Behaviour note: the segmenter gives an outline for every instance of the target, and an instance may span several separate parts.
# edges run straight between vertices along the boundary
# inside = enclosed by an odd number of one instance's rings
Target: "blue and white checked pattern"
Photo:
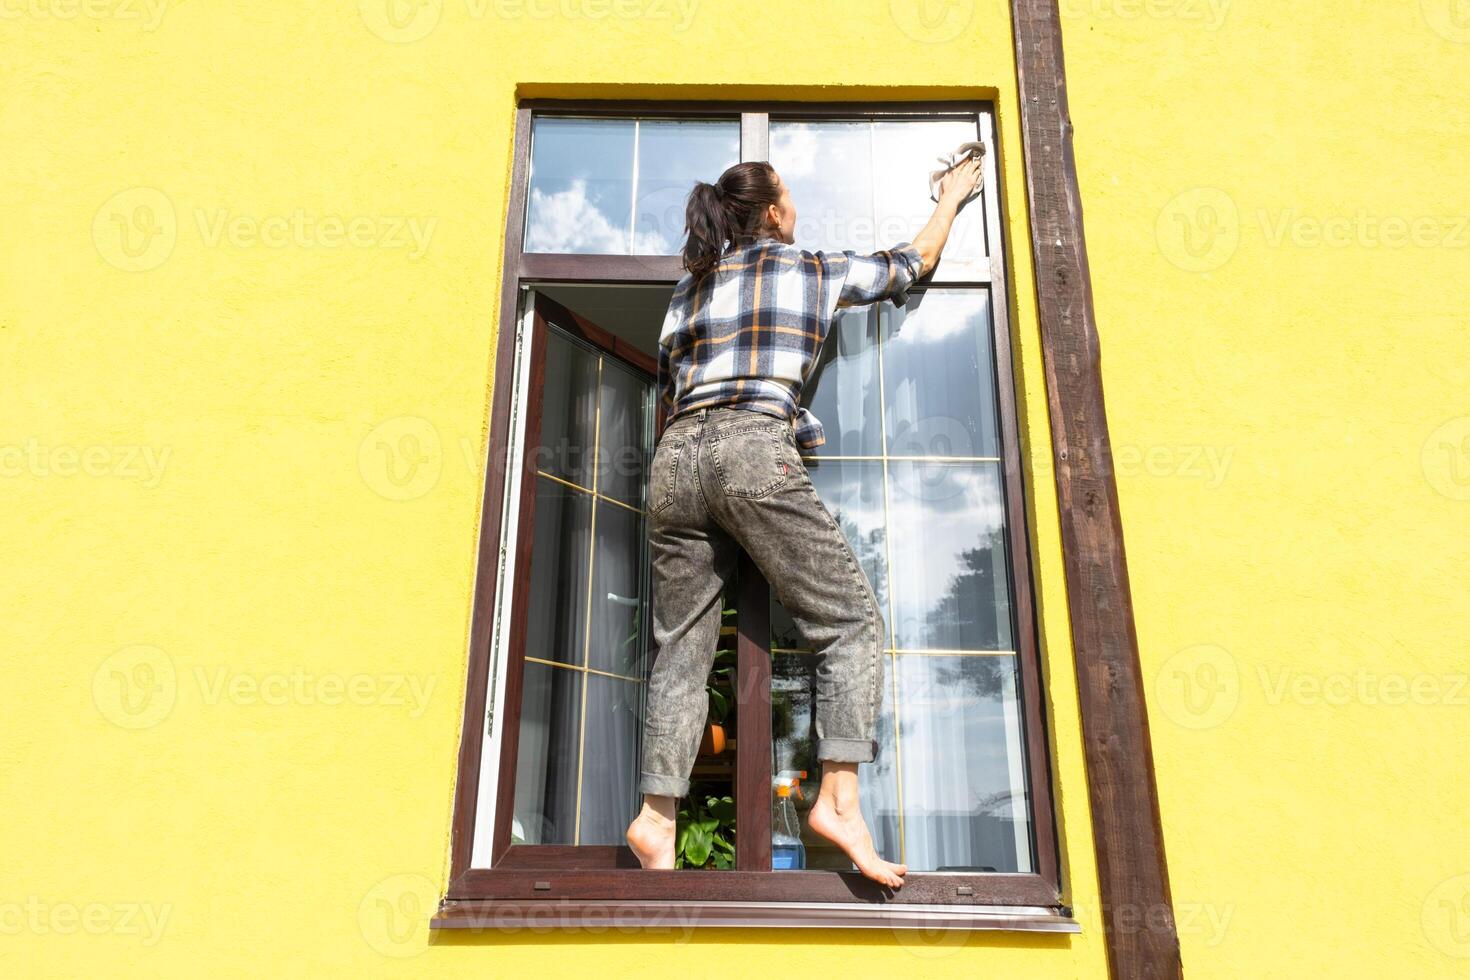
[[[676,286],[659,339],[658,388],[667,419],[684,410],[734,405],[793,420],[798,447],[810,451],[826,442],[822,422],[800,403],[804,383],[839,310],[890,300],[900,306],[907,302],[907,291],[922,270],[922,256],[909,242],[864,256],[853,252],[811,252],[767,238],[727,254],[716,269],[699,281],[687,273]]]

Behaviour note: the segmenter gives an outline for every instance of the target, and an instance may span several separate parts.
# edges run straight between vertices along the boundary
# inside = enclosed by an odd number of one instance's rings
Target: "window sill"
[[[521,900],[445,900],[430,922],[431,929],[459,929],[505,931],[596,928],[669,930],[697,927],[759,927],[995,930],[1016,932],[1081,933],[1081,925],[1070,916],[1070,909],[1032,906],[881,904],[876,906],[845,903],[789,902],[588,900],[584,899]]]

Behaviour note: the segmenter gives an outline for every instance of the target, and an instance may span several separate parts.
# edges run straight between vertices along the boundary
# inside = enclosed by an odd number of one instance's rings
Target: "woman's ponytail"
[[[697,278],[707,275],[715,266],[723,254],[725,245],[730,237],[728,224],[716,185],[698,181],[689,196],[686,208],[687,239],[683,249],[684,267]]]
[[[767,208],[780,200],[780,184],[774,169],[767,161],[739,163],[727,169],[714,184],[697,182],[689,196],[686,207],[686,240],[683,251],[683,267],[697,278],[702,278],[715,268],[729,247],[734,247],[756,239],[764,229]]]

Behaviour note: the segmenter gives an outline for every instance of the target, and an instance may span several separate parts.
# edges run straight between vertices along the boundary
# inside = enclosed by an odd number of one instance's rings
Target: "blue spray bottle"
[[[800,837],[800,825],[791,795],[798,778],[797,774],[783,772],[774,781],[775,795],[772,816],[772,870],[805,870],[805,849]]]

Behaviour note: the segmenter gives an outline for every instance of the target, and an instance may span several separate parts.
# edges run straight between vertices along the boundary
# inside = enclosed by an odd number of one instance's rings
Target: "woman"
[[[796,211],[787,188],[768,162],[732,165],[714,184],[697,183],[686,204],[685,275],[676,286],[660,338],[659,387],[666,418],[651,464],[648,513],[653,575],[653,632],[659,651],[652,671],[643,731],[642,808],[625,835],[644,868],[673,868],[677,798],[684,796],[708,712],[706,682],[716,650],[723,593],[741,549],[748,553],[819,658],[815,699],[816,756],[823,766],[819,795],[809,814],[810,829],[840,847],[865,876],[899,889],[907,867],[878,857],[860,809],[857,766],[876,757],[875,725],[881,697],[884,624],[876,597],[848,542],[814,489],[800,453],[825,442],[821,422],[799,404],[803,385],[837,311],[887,300],[903,303],[908,286],[935,266],[956,214],[980,181],[980,162],[970,159],[945,176],[934,213],[912,242],[870,254],[804,251],[793,247]]]

